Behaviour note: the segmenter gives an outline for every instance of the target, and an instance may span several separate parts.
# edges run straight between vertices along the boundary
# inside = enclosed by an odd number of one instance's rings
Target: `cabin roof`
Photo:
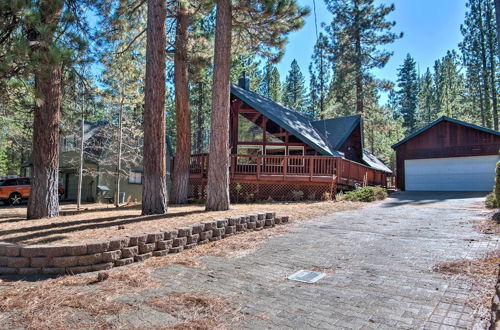
[[[315,129],[312,123],[314,118],[304,113],[291,109],[251,91],[242,88],[235,85],[231,85],[231,93],[256,110],[260,112],[273,121],[322,154],[328,156],[341,156],[336,150],[332,150]]]
[[[475,129],[492,134],[500,136],[500,132],[480,126],[462,121],[448,117],[442,115],[442,117],[429,124],[418,130],[392,146],[393,150],[394,149],[405,143],[411,139],[431,128],[440,123],[444,121],[448,121],[456,124],[461,125]]]
[[[360,123],[361,119],[361,115],[354,115],[352,116],[341,117],[315,121],[311,123],[315,129],[326,142],[330,148],[336,150],[340,149],[345,142]]]
[[[383,171],[389,173],[393,173],[384,163],[375,156],[365,149],[363,149],[363,155],[362,160],[369,166],[375,169]]]

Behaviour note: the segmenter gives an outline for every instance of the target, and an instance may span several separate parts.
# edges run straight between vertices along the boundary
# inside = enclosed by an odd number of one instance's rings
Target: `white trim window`
[[[288,155],[291,156],[298,156],[303,157],[304,155],[304,147],[302,146],[288,146]],[[297,159],[292,158],[290,159],[289,160],[289,166],[304,166],[304,160],[303,158]]]
[[[130,171],[129,174],[128,183],[131,184],[142,184],[142,172],[136,171]]]
[[[263,150],[262,146],[258,145],[238,145],[237,150],[237,155],[256,156],[261,156]],[[256,164],[256,158],[254,157],[238,157],[237,159],[238,165],[243,165]]]

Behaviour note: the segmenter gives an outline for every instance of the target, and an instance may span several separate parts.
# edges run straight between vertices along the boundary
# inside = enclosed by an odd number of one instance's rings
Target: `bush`
[[[496,201],[500,201],[500,161],[498,161],[496,165],[496,177],[494,189],[494,196]]]
[[[350,191],[344,194],[343,199],[349,201],[373,202],[373,201],[385,199],[388,195],[385,188],[377,187],[365,187],[363,188],[358,188],[352,191]]]
[[[291,190],[292,200],[295,201],[299,201],[303,200],[304,194],[304,192],[303,191],[299,191],[293,190],[292,192]]]
[[[492,193],[488,194],[486,197],[485,204],[487,208],[498,208],[498,201],[500,201],[500,162],[499,160],[496,164],[496,175],[494,188]]]
[[[494,192],[487,194],[485,204],[487,208],[497,208],[498,206],[496,198]]]

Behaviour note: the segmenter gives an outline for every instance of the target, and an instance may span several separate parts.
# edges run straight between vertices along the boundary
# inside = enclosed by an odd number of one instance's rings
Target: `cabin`
[[[241,78],[238,85],[231,85],[230,112],[230,194],[233,202],[274,199],[279,200],[332,198],[338,190],[347,190],[369,185],[387,187],[387,178],[393,173],[384,163],[363,148],[363,130],[362,119],[359,115],[321,120],[317,120],[308,114],[291,109],[251,91],[247,80]],[[190,196],[196,198],[205,198],[209,153],[191,156],[190,173]]]
[[[443,116],[392,146],[396,153],[396,185],[398,189],[412,191],[492,191],[494,183],[496,163],[499,159],[500,139],[500,132],[458,120]]]

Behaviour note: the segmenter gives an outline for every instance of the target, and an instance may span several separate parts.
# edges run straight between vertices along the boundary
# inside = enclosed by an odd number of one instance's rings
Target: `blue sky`
[[[427,67],[432,67],[435,60],[444,56],[447,50],[456,49],[461,40],[460,25],[464,19],[466,9],[464,0],[397,0],[392,1],[382,0],[378,1],[388,4],[395,3],[396,9],[389,16],[390,20],[396,21],[396,25],[392,30],[397,33],[403,32],[405,36],[386,48],[395,53],[385,68],[373,72],[378,78],[396,81],[397,68],[401,65],[406,54],[410,53],[416,61],[421,73],[425,71]],[[313,5],[313,0],[298,0],[302,5],[310,7],[312,13],[307,17],[305,26],[299,31],[290,34],[285,56],[278,65],[282,81],[284,80],[293,59],[296,58],[302,71],[308,78],[308,69],[316,37],[315,32]],[[331,15],[326,8],[323,0],[316,0],[316,11],[318,23],[318,28],[321,32],[320,22],[331,24]]]

